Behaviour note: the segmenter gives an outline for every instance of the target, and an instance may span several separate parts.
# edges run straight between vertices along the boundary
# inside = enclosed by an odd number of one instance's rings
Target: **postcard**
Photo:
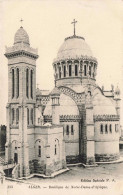
[[[123,1],[105,0],[78,0],[74,1],[66,0],[34,0],[17,0],[5,1],[1,0],[0,3],[0,105],[0,194],[5,195],[24,194],[28,195],[51,194],[73,194],[100,195],[104,194],[113,195],[123,195]]]

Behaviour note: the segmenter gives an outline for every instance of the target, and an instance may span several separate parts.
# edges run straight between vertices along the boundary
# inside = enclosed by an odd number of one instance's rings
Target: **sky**
[[[59,48],[64,41],[65,37],[73,35],[73,26],[71,23],[74,18],[78,21],[76,25],[76,34],[79,36],[83,36],[93,52],[93,56],[97,58],[98,62],[97,77],[97,84],[101,87],[103,84],[105,89],[111,89],[111,83],[116,87],[118,85],[121,89],[121,93],[123,90],[123,23],[123,1],[119,0],[80,0],[61,0],[57,1],[49,0],[27,0],[23,1],[13,0],[5,0],[0,2],[0,71],[0,124],[6,124],[6,106],[8,98],[8,73],[7,60],[4,55],[5,51],[5,46],[12,46],[14,42],[14,36],[16,32],[21,26],[20,19],[23,18],[23,27],[29,35],[31,47],[38,48],[39,59],[37,60],[36,83],[38,83],[40,89],[47,89],[51,90],[54,86],[53,68],[52,65],[53,60],[56,56]]]

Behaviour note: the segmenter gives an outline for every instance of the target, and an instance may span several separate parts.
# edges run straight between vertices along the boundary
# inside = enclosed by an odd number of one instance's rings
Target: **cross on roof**
[[[20,23],[21,21],[21,25],[23,23],[23,19],[21,17]]]
[[[75,35],[75,25],[77,22],[74,18],[73,21],[74,22],[70,23],[74,25],[74,37]]]

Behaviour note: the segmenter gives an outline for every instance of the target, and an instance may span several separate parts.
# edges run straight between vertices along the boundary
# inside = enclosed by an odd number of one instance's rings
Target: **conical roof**
[[[54,96],[52,95],[58,95],[59,97],[60,93],[60,92],[58,88],[56,87],[51,91],[50,95]]]
[[[23,28],[24,27],[20,27],[15,34],[14,41],[14,45],[20,43],[24,42],[22,43],[29,45],[30,45],[29,41],[29,37],[27,33]]]

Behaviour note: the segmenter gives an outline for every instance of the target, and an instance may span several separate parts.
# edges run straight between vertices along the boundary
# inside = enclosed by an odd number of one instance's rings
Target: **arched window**
[[[33,109],[31,109],[31,122],[33,125],[34,120],[33,122],[34,119],[33,114]]]
[[[15,116],[13,115],[15,115],[14,112],[14,107],[12,110],[12,124],[14,124],[14,120]]]
[[[15,88],[15,82],[14,79],[15,81],[14,74],[14,69],[12,69],[12,98],[14,98]]]
[[[41,157],[41,146],[39,144],[38,149],[38,156]]]
[[[75,76],[78,76],[78,67],[79,66],[75,65]]]
[[[54,146],[54,155],[56,155],[55,160],[55,161],[59,160],[59,140],[57,139],[55,139]]]
[[[109,127],[110,133],[112,133],[112,127],[111,123]]]
[[[59,78],[61,78],[61,67],[59,67]]]
[[[55,143],[55,155],[57,155],[57,145]]]
[[[69,135],[69,125],[67,125],[66,128],[66,134]]]
[[[115,124],[115,132],[118,132],[118,124]]]
[[[33,71],[31,69],[31,75],[30,79],[32,80],[30,80],[31,86],[30,84],[30,89],[31,95],[30,93],[32,99],[33,97]]]
[[[89,66],[89,75],[91,78],[91,66]]]
[[[27,68],[26,73],[26,95],[28,99],[29,97],[29,70]]]
[[[105,128],[105,132],[107,135],[108,131],[108,127],[106,123]]]
[[[95,73],[95,64],[93,64],[93,70]]]
[[[84,65],[84,76],[87,76],[87,67],[88,66]]]
[[[103,124],[101,124],[100,129],[100,133],[103,134]]]
[[[16,111],[16,124],[20,123],[19,122],[19,108],[17,108]]]
[[[71,127],[71,135],[74,135],[74,129],[72,124]]]
[[[72,69],[70,64],[69,67],[69,76],[72,76]]]
[[[27,125],[29,125],[29,108],[27,108]]]
[[[93,71],[93,73],[93,79],[95,76]]]
[[[17,99],[19,96],[19,69],[17,67],[17,73],[16,71],[17,75],[16,73],[17,79],[17,83],[16,87],[17,91]]]
[[[64,77],[66,77],[66,66],[64,66]]]

